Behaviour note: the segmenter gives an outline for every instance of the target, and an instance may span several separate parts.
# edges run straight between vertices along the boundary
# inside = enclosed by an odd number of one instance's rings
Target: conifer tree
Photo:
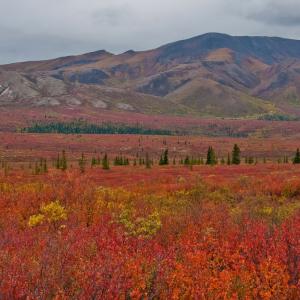
[[[146,168],[149,169],[151,168],[151,162],[149,158],[149,154],[147,152],[146,154],[146,158],[145,162],[146,164]]]
[[[161,154],[159,161],[159,165],[164,165],[163,157]]]
[[[216,165],[217,163],[217,159],[214,151],[212,147],[211,146],[208,148],[207,155],[206,165]]]
[[[109,160],[107,155],[106,152],[102,161],[102,167],[104,170],[108,170],[110,169],[109,164]]]
[[[81,157],[78,162],[79,166],[80,172],[83,173],[85,172],[86,160],[83,153],[82,153]]]
[[[36,175],[40,174],[40,170],[38,162],[35,162],[34,176],[35,175]]]
[[[92,157],[91,163],[91,167],[92,167],[96,165],[97,165],[97,159],[94,157]]]
[[[295,164],[300,164],[300,152],[299,147],[296,151],[296,152],[293,162]]]
[[[7,176],[8,176],[9,172],[9,166],[7,162],[5,162],[4,165],[4,175]]]
[[[253,157],[249,157],[248,162],[248,164],[253,164],[254,162],[254,158]]]
[[[190,165],[190,159],[188,155],[187,155],[184,161],[184,165]]]
[[[67,160],[65,150],[62,151],[61,165],[60,163],[61,170],[65,171],[67,168]]]
[[[60,155],[58,154],[56,161],[56,169],[60,169]]]
[[[42,167],[43,173],[47,173],[48,172],[47,159],[43,159]]]
[[[169,163],[168,153],[168,149],[166,149],[160,157],[159,164],[160,165],[168,165]]]
[[[231,165],[231,160],[230,155],[228,152],[227,159],[227,165]]]
[[[168,149],[167,148],[164,152],[163,159],[164,165],[168,165],[169,163],[168,153]]]
[[[233,148],[232,155],[232,164],[237,165],[239,165],[241,161],[240,156],[240,151],[241,153],[240,149],[236,143]]]

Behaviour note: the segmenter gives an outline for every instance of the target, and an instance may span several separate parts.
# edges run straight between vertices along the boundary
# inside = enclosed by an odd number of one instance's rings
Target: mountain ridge
[[[275,113],[298,115],[300,102],[300,40],[275,37],[232,36],[219,33],[208,33],[164,45],[151,50],[141,51],[129,50],[120,54],[113,54],[103,50],[42,61],[35,61],[10,64],[0,66],[0,106],[24,105],[33,107],[80,106],[101,109],[121,111],[130,111],[148,114],[152,113],[203,116],[228,117],[255,117],[265,114]]]

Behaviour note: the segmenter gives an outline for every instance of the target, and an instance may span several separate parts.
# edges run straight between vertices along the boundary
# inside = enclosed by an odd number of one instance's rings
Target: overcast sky
[[[300,0],[0,0],[1,15],[0,20],[0,63],[51,58],[66,55],[83,53],[103,49],[116,53],[120,53],[130,49],[141,50],[153,48],[166,43],[210,32],[218,32],[236,35],[263,35],[287,37],[300,39]]]

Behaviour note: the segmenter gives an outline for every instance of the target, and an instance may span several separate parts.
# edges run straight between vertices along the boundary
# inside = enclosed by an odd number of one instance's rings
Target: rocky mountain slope
[[[215,33],[211,33],[166,45],[153,50],[138,52],[131,50],[119,55],[114,55],[103,50],[77,56],[64,57],[47,61],[27,62],[0,66],[0,107],[44,107],[48,109],[56,107],[72,107],[96,110],[129,111],[150,114],[172,114],[202,116],[233,117],[256,117],[263,114],[274,113],[294,115],[300,115],[300,41],[272,37],[236,37]]]

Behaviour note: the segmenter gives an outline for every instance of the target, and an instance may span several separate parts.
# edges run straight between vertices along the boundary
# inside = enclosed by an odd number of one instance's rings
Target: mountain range
[[[135,112],[146,114],[159,114],[200,116],[234,118],[258,117],[267,114],[279,114],[300,116],[300,41],[275,37],[232,36],[218,33],[209,33],[203,35],[165,45],[153,50],[136,52],[132,50],[116,55],[103,50],[85,54],[42,61],[22,62],[0,66],[0,107],[17,107],[54,109],[59,107],[78,108],[95,111],[100,110]]]

